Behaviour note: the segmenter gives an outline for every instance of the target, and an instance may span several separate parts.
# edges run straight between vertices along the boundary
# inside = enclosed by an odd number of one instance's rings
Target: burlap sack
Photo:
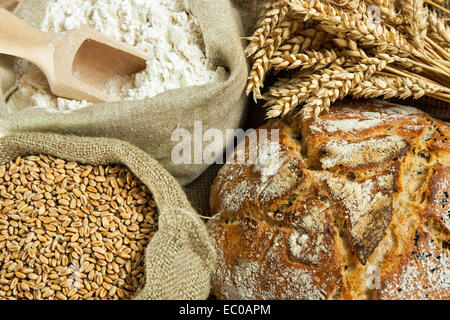
[[[194,121],[202,121],[203,129],[216,128],[223,132],[227,129],[233,129],[242,126],[247,98],[244,93],[248,71],[248,67],[243,50],[242,38],[244,34],[238,11],[229,0],[186,0],[189,11],[195,16],[203,32],[207,55],[214,65],[226,67],[230,76],[224,81],[202,86],[171,90],[150,99],[134,101],[99,104],[68,113],[50,113],[43,109],[24,110],[13,114],[6,114],[5,109],[1,107],[5,98],[0,91],[0,130],[4,132],[24,132],[28,131],[47,132],[83,136],[116,138],[130,142],[151,155],[169,171],[183,185],[193,180],[207,168],[208,164],[184,165],[176,165],[171,160],[171,150],[179,142],[171,141],[172,132],[177,128],[184,128],[193,133]],[[15,10],[15,14],[36,27],[40,25],[44,17],[49,0],[23,0]],[[0,79],[0,89],[5,86],[6,79]],[[222,152],[223,147],[218,144],[217,149],[218,153]],[[3,94],[12,89],[3,88]],[[240,4],[248,1],[235,1]]]
[[[98,138],[87,138],[40,133],[19,133],[0,138],[0,163],[3,164],[14,159],[19,155],[42,154],[52,155],[70,161],[89,164],[122,164],[129,168],[149,189],[153,196],[159,211],[159,228],[146,249],[145,257],[146,285],[137,295],[135,299],[206,299],[210,292],[210,273],[214,270],[215,258],[214,249],[204,224],[191,206],[180,186],[175,179],[152,158],[148,154],[126,142],[114,139]]]

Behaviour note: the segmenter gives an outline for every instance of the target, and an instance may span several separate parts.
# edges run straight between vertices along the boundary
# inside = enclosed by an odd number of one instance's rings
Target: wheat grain
[[[317,29],[317,26],[314,26],[314,28],[310,28],[306,29],[300,31],[299,34],[305,37],[305,39],[309,39],[309,43],[302,46],[302,51],[304,51],[308,49],[318,50],[321,46],[326,36],[326,33]]]
[[[360,0],[346,0],[342,1],[338,0],[334,1],[330,0],[328,2],[333,5],[336,6],[340,7],[345,10],[347,10],[351,12],[355,12],[359,10],[360,10],[362,4],[364,4],[364,2]]]
[[[274,51],[273,57],[290,54],[296,54],[302,51],[304,51],[303,46],[304,42],[312,42],[306,38],[298,35],[286,40],[278,49],[275,53]]]
[[[108,299],[131,298],[138,288],[144,286],[143,250],[156,229],[156,208],[147,188],[127,169],[119,166],[110,167],[81,165],[42,155],[19,158],[14,162],[0,166],[0,197],[2,204],[0,210],[0,299]],[[115,293],[107,297],[104,292]],[[121,212],[128,213],[125,219]]]
[[[290,69],[303,68],[301,69],[313,68],[316,70],[322,69],[337,59],[338,56],[334,50],[326,50],[322,51],[308,51],[304,53],[300,54],[291,54],[279,56],[272,59],[270,61],[275,71],[280,71],[286,69]]]
[[[298,21],[290,19],[285,22],[283,21],[289,9],[287,5],[283,4],[283,6],[275,11],[278,13],[275,26],[278,22],[281,25],[277,27],[272,26],[272,30],[269,37],[264,39],[263,43],[264,47],[257,52],[253,53],[254,49],[250,43],[246,50],[247,54],[251,55],[253,54],[255,59],[252,66],[248,80],[246,93],[248,94],[252,91],[255,102],[261,95],[260,89],[264,87],[264,81],[268,72],[270,73],[271,65],[269,60],[282,44],[285,40],[290,38],[291,32],[299,26]]]
[[[428,36],[441,46],[445,48],[450,48],[450,29],[443,20],[443,19],[438,17],[435,11],[431,10],[430,9],[428,17],[429,29]]]
[[[404,0],[401,2],[402,6],[402,11],[404,15],[404,19],[406,24],[405,28],[410,37],[412,41],[418,48],[423,49],[424,47],[424,40],[426,36],[427,32],[428,22],[428,9],[424,5],[423,0]]]
[[[449,93],[448,88],[427,83],[427,82],[417,78],[412,77],[408,78],[398,77],[391,77],[378,75],[374,75],[368,79],[364,80],[356,87],[350,90],[350,94],[357,98],[370,98],[383,97],[387,99],[396,97],[398,98],[405,99],[410,97],[417,99],[425,95],[430,95],[432,96],[439,92]]]
[[[253,92],[254,99],[264,99],[268,117],[283,117],[304,103],[301,113],[304,119],[316,116],[330,107],[331,103],[351,93],[355,96],[367,97],[374,96],[418,97],[428,95],[446,101],[450,100],[448,89],[449,81],[450,55],[449,44],[450,32],[443,19],[438,17],[434,11],[428,12],[423,0],[402,0],[402,2],[386,0],[285,0],[288,9],[285,15],[286,21],[278,22],[264,39],[265,43],[260,44],[260,50],[252,52],[252,65],[247,92]],[[262,96],[261,92],[266,76],[273,71],[283,74]],[[383,19],[379,20],[373,18],[374,7],[369,6],[377,6]],[[410,77],[410,80],[400,80],[399,76]],[[292,28],[293,21],[298,21],[297,28]],[[381,76],[384,67],[389,73]],[[397,15],[397,11],[401,11],[403,15]],[[264,17],[260,21],[264,24]]]
[[[345,58],[341,58],[336,60],[326,69],[310,75],[299,75],[291,80],[285,80],[271,88],[263,97],[266,102],[265,107],[269,107],[269,111],[267,115],[270,118],[286,115],[308,99],[314,92],[320,89],[320,85],[331,73],[338,74],[346,71],[341,67],[345,62]]]
[[[394,6],[395,1],[391,0],[368,0],[367,2],[369,6],[374,6],[379,10],[380,10],[381,15],[381,19],[382,19],[391,23],[394,25],[400,25],[403,21],[403,19],[398,15]]]
[[[283,16],[286,20],[282,21],[271,33],[266,39],[262,49],[253,54],[253,62],[249,77],[246,92],[248,93],[253,92],[254,101],[262,97],[260,89],[264,87],[264,81],[267,75],[272,70],[273,62],[280,63],[283,55],[282,51],[290,50],[290,54],[296,54],[293,52],[300,52],[304,51],[308,48],[320,48],[326,36],[325,32],[315,30],[311,28],[300,31],[300,36],[297,31],[306,25],[311,26],[315,24],[312,22],[305,24],[300,23],[297,17],[284,14]],[[290,37],[294,34],[298,34],[293,38]],[[283,43],[287,46],[282,47]],[[288,10],[288,5],[285,9]],[[275,70],[279,71],[280,69]]]
[[[267,2],[264,6],[265,11],[262,17],[257,24],[257,28],[253,35],[247,39],[250,41],[245,51],[245,52],[249,58],[264,47],[266,42],[266,39],[279,23],[283,21],[288,11],[287,4],[285,0],[273,2]]]
[[[397,55],[406,57],[412,55],[419,57],[424,55],[412,46],[403,35],[399,33],[396,29],[376,23],[366,14],[357,13],[350,15],[342,10],[337,9],[325,4],[319,0],[313,0],[309,2],[302,0],[288,0],[293,10],[301,14],[305,15],[305,19],[313,19],[321,22],[322,28],[328,32],[342,37],[344,33],[348,38],[358,42],[361,47],[368,48],[377,47],[379,53],[387,53],[391,55]]]
[[[377,54],[376,57],[365,57],[356,65],[340,70],[324,70],[321,77],[317,79],[320,88],[314,91],[306,101],[301,111],[301,115],[305,120],[318,115],[323,111],[327,111],[332,103],[337,100],[343,98],[348,94],[350,90],[358,86],[360,82],[372,76],[374,72],[383,70],[388,63],[392,63],[395,60],[387,54]]]

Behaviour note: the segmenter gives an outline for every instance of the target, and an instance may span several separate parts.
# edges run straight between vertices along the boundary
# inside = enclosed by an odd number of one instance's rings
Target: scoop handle
[[[50,49],[50,45],[54,39],[54,35],[41,31],[26,23],[7,10],[0,8],[0,53],[23,58],[28,60],[35,64],[40,65],[46,57],[46,55]]]

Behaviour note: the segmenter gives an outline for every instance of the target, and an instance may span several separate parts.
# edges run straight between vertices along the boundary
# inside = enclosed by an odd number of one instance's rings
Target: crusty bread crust
[[[294,117],[269,122],[259,129],[280,129],[279,147],[281,164],[270,177],[261,175],[261,164],[227,164],[222,167],[211,189],[211,207],[214,218],[208,224],[209,230],[215,241],[219,260],[213,283],[213,289],[218,299],[450,299],[450,264],[448,258],[450,238],[450,206],[449,202],[450,182],[450,124],[436,120],[416,109],[380,101],[347,101],[333,107],[330,112],[314,120],[302,121]],[[259,156],[246,145],[246,156],[252,161]]]

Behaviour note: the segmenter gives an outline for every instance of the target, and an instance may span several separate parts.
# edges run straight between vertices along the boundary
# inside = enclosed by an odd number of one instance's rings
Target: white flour
[[[148,62],[146,70],[132,77],[119,77],[112,79],[108,85],[108,92],[119,100],[137,100],[151,97],[170,89],[200,85],[224,79],[227,75],[223,68],[214,68],[205,57],[202,33],[193,16],[188,14],[183,0],[54,0],[50,4],[44,21],[41,26],[42,30],[60,33],[64,33],[86,24],[97,31],[142,50],[154,58]],[[72,110],[90,105],[85,101],[77,101],[58,98],[51,94],[48,84],[43,74],[34,66],[21,62],[17,67],[20,77],[18,81],[18,89],[10,98],[7,104],[10,113],[29,107],[41,107],[62,110]]]
[[[268,143],[264,141],[266,143],[260,143],[260,151],[253,168],[254,171],[260,173],[262,183],[266,183],[268,179],[272,176],[276,175],[281,167],[283,161],[281,158],[284,154],[280,151],[281,147],[278,142],[272,142]]]

